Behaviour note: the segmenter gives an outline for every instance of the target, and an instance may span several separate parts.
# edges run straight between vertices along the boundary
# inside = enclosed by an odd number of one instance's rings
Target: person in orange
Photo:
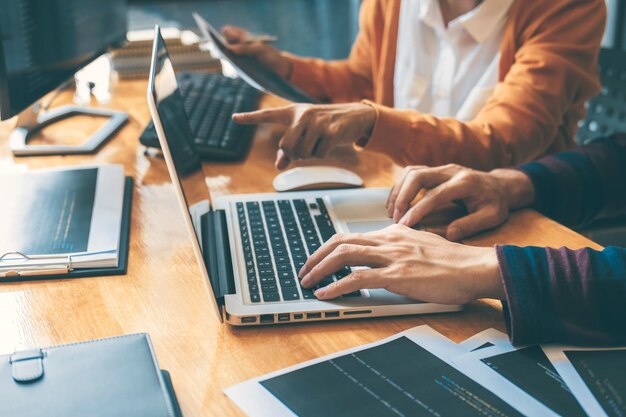
[[[297,103],[279,108],[233,115],[234,121],[245,124],[280,123],[288,127],[279,144],[276,166],[283,170],[292,160],[325,156],[337,146],[353,146],[386,154],[399,164],[438,165],[452,163],[484,170],[523,163],[573,146],[578,121],[584,117],[584,103],[599,92],[597,60],[606,17],[605,0],[363,0],[360,14],[360,31],[347,60],[333,61],[298,57],[278,50],[262,42],[248,42],[246,30],[230,26],[222,30],[233,52],[254,57],[261,63],[314,97],[330,104],[313,105]]]

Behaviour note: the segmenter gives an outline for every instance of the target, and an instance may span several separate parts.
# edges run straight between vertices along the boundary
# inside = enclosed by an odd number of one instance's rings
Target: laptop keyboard
[[[326,241],[336,233],[323,198],[307,200],[303,199],[250,202],[240,202],[236,204],[238,220],[246,268],[246,277],[251,301],[254,303],[311,300],[315,299],[314,292],[316,288],[308,289],[301,287],[297,275],[309,256],[314,252]],[[350,267],[345,267],[321,281],[317,288],[325,286],[348,275],[351,271]],[[360,290],[343,296],[349,297],[360,296]]]

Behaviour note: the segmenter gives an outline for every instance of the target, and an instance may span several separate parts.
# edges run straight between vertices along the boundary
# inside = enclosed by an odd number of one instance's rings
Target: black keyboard
[[[240,79],[232,79],[219,74],[191,73],[181,73],[177,75],[178,86],[182,96],[190,127],[193,134],[192,145],[197,154],[203,159],[218,160],[237,160],[245,156],[250,146],[254,132],[254,127],[235,124],[231,119],[233,113],[257,110],[260,93]],[[140,137],[140,142],[144,145],[150,147],[160,147],[154,124],[150,122]]]
[[[251,303],[309,300],[315,299],[314,292],[317,288],[325,286],[350,274],[352,270],[347,266],[321,281],[316,288],[305,289],[299,285],[298,273],[310,254],[314,252],[336,232],[323,198],[308,201],[303,199],[251,202],[238,202],[236,206],[241,239],[246,267],[246,275]],[[348,297],[361,296],[360,290],[343,296]]]

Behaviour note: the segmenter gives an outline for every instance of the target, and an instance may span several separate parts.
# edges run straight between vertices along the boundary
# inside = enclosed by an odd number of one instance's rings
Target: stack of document
[[[175,28],[162,28],[161,31],[172,59],[176,71],[221,72],[221,61],[213,57],[210,51],[203,49],[200,40],[196,34],[188,30],[181,31]],[[123,48],[113,50],[111,54],[112,64],[120,79],[129,79],[148,78],[150,67],[150,60],[154,35],[154,29],[131,31],[127,34],[128,42]]]
[[[57,274],[81,268],[113,268],[118,266],[125,183],[123,167],[119,165],[105,165],[92,167],[65,168],[0,175],[0,194],[4,197],[0,208],[0,277],[15,274],[25,275],[42,273]]]
[[[459,344],[454,343],[428,326],[420,326],[374,343],[330,355],[263,376],[228,388],[225,392],[249,416],[394,416],[483,416],[494,417],[517,416],[626,416],[626,349],[586,349],[558,346],[539,346],[513,347],[505,334],[492,329],[482,332]]]

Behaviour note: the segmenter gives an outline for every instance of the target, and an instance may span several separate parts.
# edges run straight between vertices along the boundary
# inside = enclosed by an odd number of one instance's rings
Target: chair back
[[[626,132],[626,50],[608,49],[603,48],[600,53],[599,62],[602,89],[600,94],[592,99],[586,104],[587,110],[586,118],[579,123],[579,129],[577,135],[577,143],[582,144],[587,144],[601,137],[605,137],[617,132]]]

